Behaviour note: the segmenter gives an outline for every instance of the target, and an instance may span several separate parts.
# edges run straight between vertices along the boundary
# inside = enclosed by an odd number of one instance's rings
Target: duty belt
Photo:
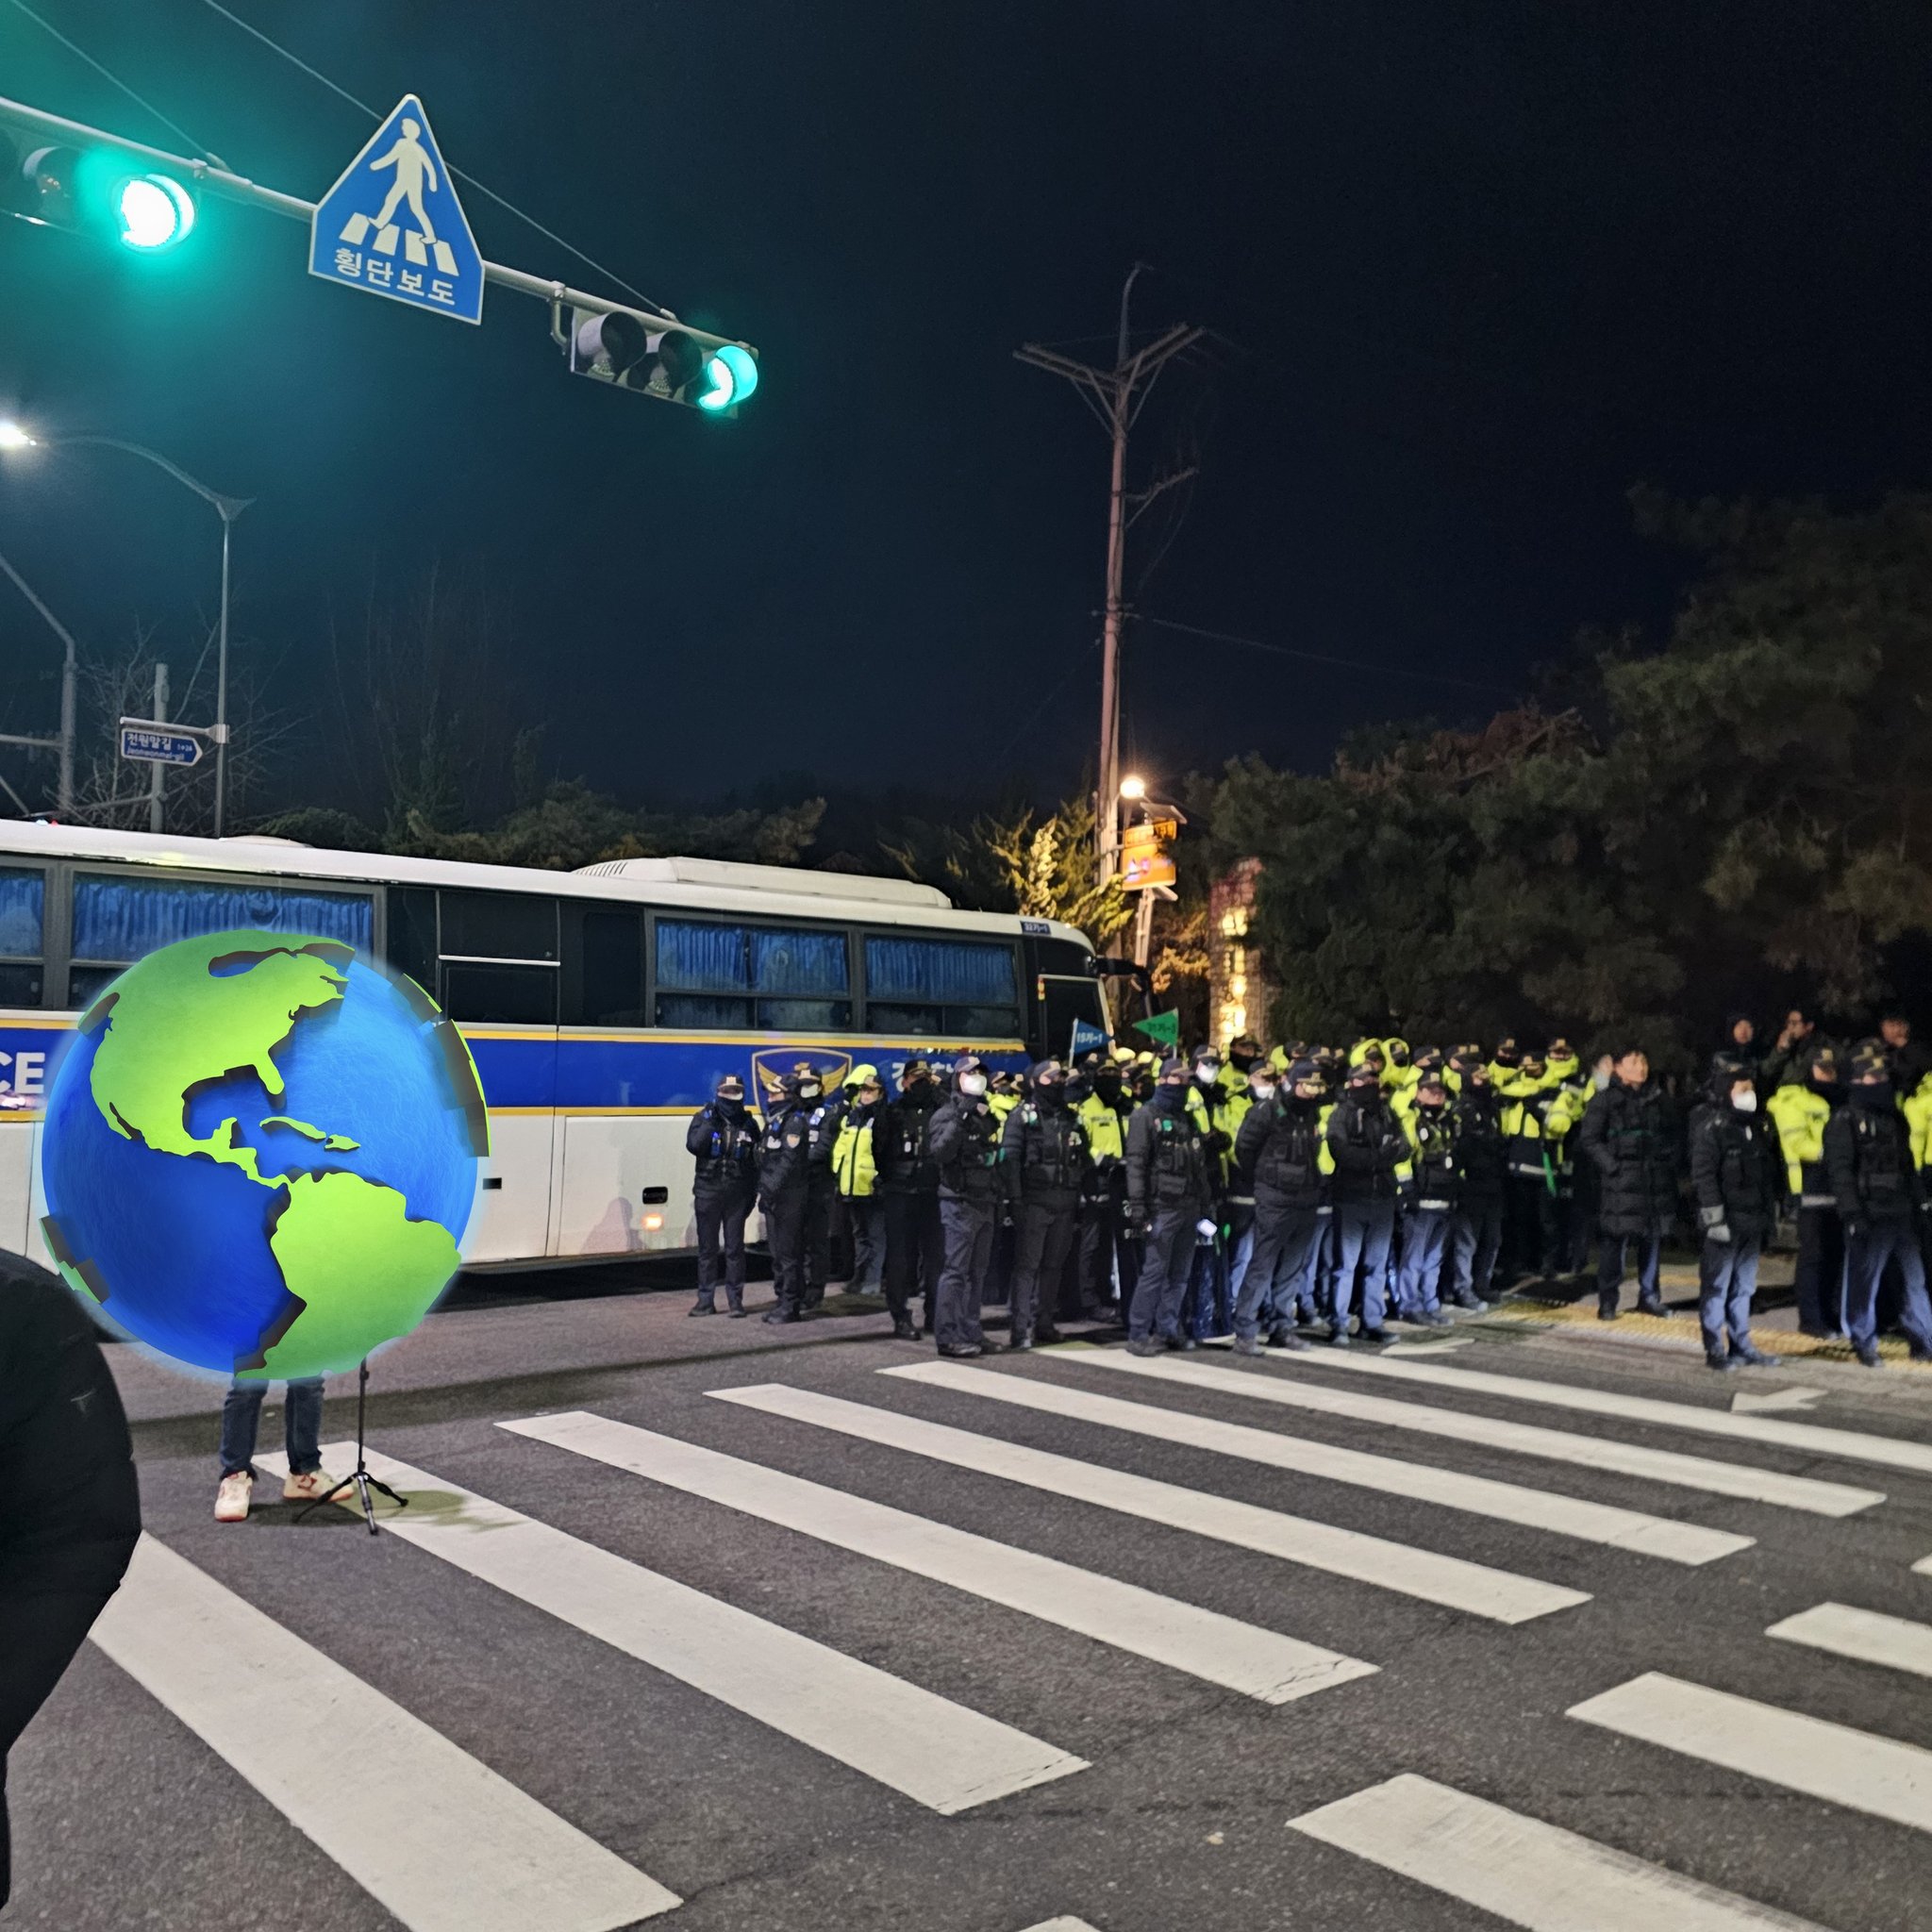
[[[1805,1193],[1800,1195],[1799,1206],[1807,1208],[1828,1208],[1837,1207],[1835,1194],[1822,1194]]]

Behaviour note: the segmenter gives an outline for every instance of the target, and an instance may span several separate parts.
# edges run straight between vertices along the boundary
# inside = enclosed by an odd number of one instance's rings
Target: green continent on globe
[[[294,941],[266,931],[231,933],[177,942],[140,962],[118,980],[114,992],[82,1021],[83,1031],[108,1023],[94,1058],[90,1083],[94,1102],[113,1131],[164,1153],[233,1164],[259,1182],[256,1153],[239,1141],[232,1118],[204,1139],[190,1133],[185,1116],[196,1089],[253,1071],[272,1099],[280,1099],[285,1086],[273,1058],[301,1019],[342,1000],[353,948],[325,939]]]
[[[284,1128],[323,1146],[325,1151],[356,1151],[359,1143],[345,1136],[329,1133],[308,1123],[280,1114],[263,1117],[260,1125],[264,1128]]]
[[[439,1297],[460,1263],[457,1242],[442,1224],[408,1219],[406,1199],[396,1191],[348,1173],[296,1174],[282,1182],[289,1198],[275,1219],[269,1241],[290,1293],[300,1306],[253,1361],[238,1362],[237,1373],[244,1381],[301,1377],[347,1368],[399,1333],[412,1328]]]

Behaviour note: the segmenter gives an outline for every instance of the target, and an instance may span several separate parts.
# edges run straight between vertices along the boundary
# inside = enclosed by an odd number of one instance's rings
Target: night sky
[[[288,783],[314,798],[329,790],[326,629],[441,564],[488,581],[522,641],[512,702],[548,732],[554,766],[640,802],[704,801],[787,774],[984,795],[1013,775],[1042,795],[1072,787],[1093,735],[1108,450],[1073,391],[1010,357],[1028,339],[1109,360],[1121,276],[1140,258],[1136,325],[1207,325],[1226,345],[1149,408],[1135,466],[1142,482],[1179,433],[1198,437],[1203,475],[1184,525],[1135,603],[1145,614],[1349,660],[1346,670],[1137,625],[1129,641],[1129,753],[1158,777],[1250,751],[1319,769],[1343,730],[1389,715],[1473,716],[1507,699],[1585,623],[1661,625],[1684,563],[1633,537],[1624,492],[1824,494],[1846,504],[1927,481],[1932,285],[1932,12],[1919,0],[1555,4],[1164,0],[821,0],[728,4],[231,0],[240,12],[379,109],[419,92],[444,154],[687,318],[758,344],[762,390],[732,424],[572,379],[550,345],[542,305],[496,289],[478,331],[310,280],[296,224],[208,201],[191,245],[161,260],[0,220],[0,414],[150,442],[223,490],[260,498],[238,528],[239,631],[306,749]],[[215,592],[214,515],[131,459],[70,451],[0,478],[0,545],[92,647],[119,644],[140,613],[181,654]],[[33,5],[245,175],[314,199],[358,150],[371,124],[196,0],[35,0]],[[175,139],[0,0],[0,92],[172,148]],[[54,645],[0,586],[0,726],[52,726]],[[473,192],[465,205],[486,256],[595,288],[604,280]]]

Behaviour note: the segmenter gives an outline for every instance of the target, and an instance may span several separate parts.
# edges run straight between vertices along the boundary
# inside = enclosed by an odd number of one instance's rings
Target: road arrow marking
[[[1762,1394],[1740,1391],[1733,1396],[1731,1407],[1733,1412],[1743,1413],[1783,1410],[1809,1410],[1824,1398],[1825,1391],[1808,1388],[1791,1388]]]

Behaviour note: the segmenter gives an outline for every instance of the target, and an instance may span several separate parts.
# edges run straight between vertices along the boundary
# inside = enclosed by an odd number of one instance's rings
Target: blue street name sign
[[[190,767],[198,762],[204,753],[200,736],[185,730],[171,729],[164,725],[123,721],[120,727],[120,757],[125,759]]]
[[[485,284],[482,258],[419,99],[407,94],[316,208],[311,230],[310,271],[313,275],[474,324],[480,323]]]

